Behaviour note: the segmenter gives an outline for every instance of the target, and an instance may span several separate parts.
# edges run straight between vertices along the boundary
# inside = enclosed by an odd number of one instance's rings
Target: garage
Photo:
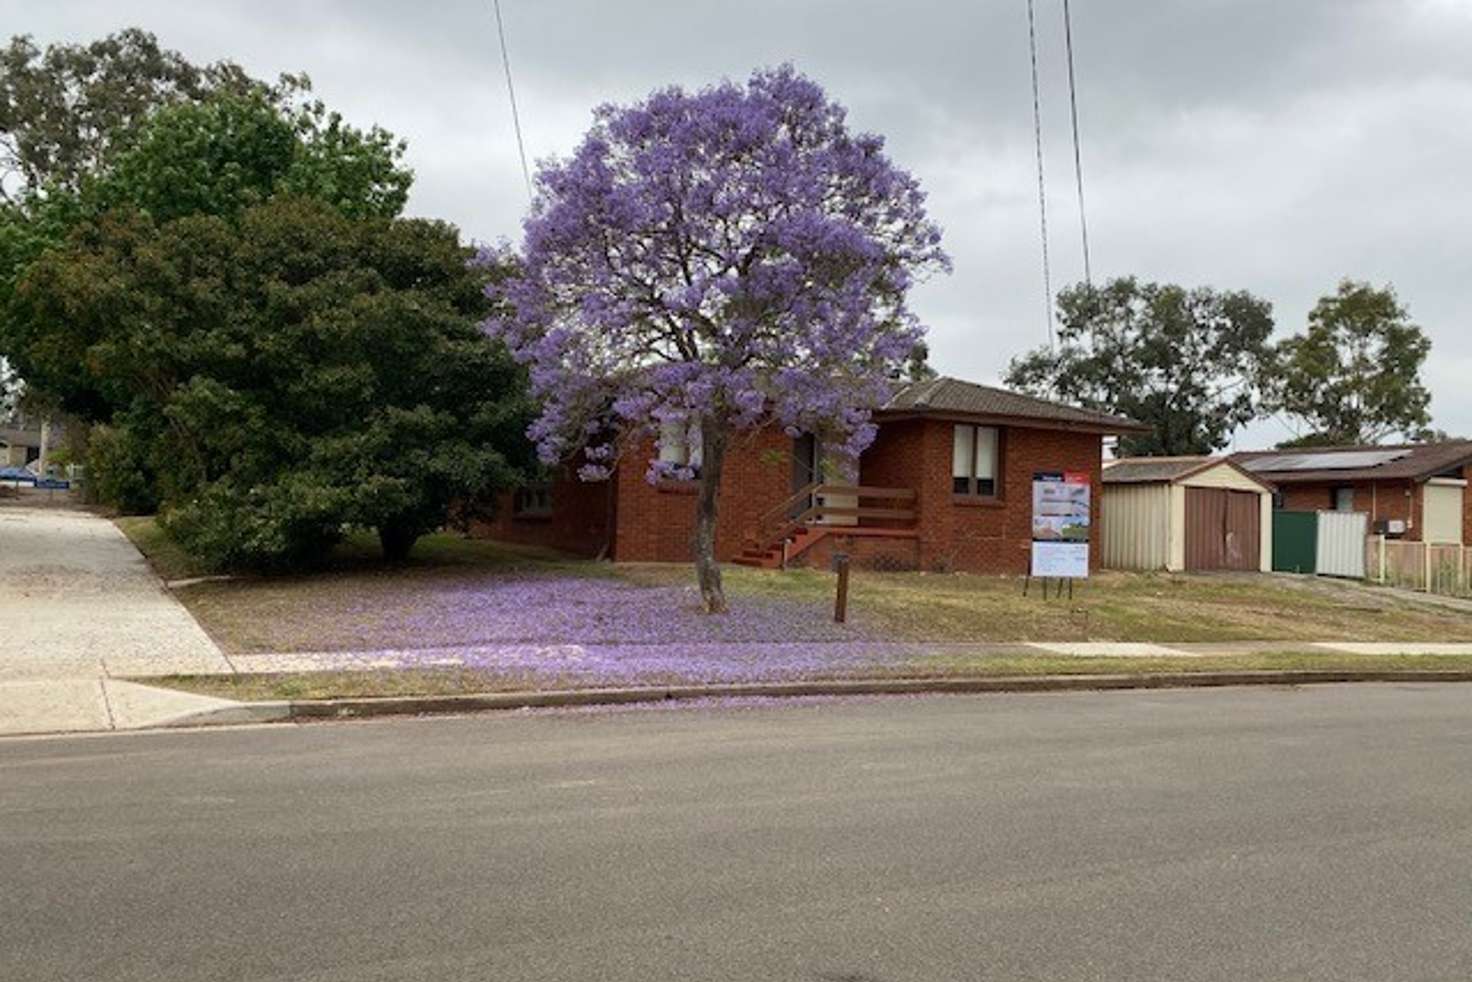
[[[1258,494],[1252,492],[1223,488],[1185,486],[1185,551],[1184,566],[1187,571],[1233,570],[1254,571],[1260,567],[1261,519]]]
[[[1101,561],[1106,568],[1140,570],[1201,571],[1270,571],[1272,560],[1272,486],[1251,475],[1223,457],[1164,457],[1160,458],[1129,458],[1107,464],[1102,475],[1104,488],[1101,506]]]

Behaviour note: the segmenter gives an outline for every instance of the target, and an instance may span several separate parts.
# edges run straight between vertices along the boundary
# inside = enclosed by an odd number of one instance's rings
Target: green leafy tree
[[[423,220],[350,219],[321,200],[280,196],[232,217],[197,215],[160,223],[141,211],[115,211],[36,263],[21,285],[20,300],[33,320],[74,323],[87,369],[117,410],[105,449],[116,466],[100,477],[147,506],[147,487],[162,506],[165,525],[186,548],[217,566],[275,567],[309,562],[353,526],[376,530],[388,558],[405,558],[417,537],[444,524],[451,503],[484,499],[515,481],[531,463],[522,372],[475,324],[486,313],[485,278],[503,271],[466,265],[470,255],[451,226]]]
[[[162,48],[153,34],[133,27],[85,44],[55,44],[39,49],[28,35],[14,36],[0,52],[0,196],[13,203],[28,194],[80,190],[88,179],[102,172],[116,148],[128,145],[135,130],[159,107],[202,100],[216,93],[244,94],[256,91],[284,104],[311,89],[305,75],[284,75],[272,86],[251,78],[235,63],[224,61],[202,66],[192,64],[176,52]]]
[[[1420,327],[1412,322],[1390,286],[1378,290],[1368,283],[1344,279],[1334,294],[1322,297],[1310,313],[1306,332],[1283,340],[1276,348],[1270,398],[1274,409],[1300,421],[1308,433],[1290,443],[1301,446],[1375,444],[1397,435],[1416,441],[1430,436],[1430,394],[1419,376],[1432,344]]]
[[[86,309],[56,311],[40,318],[34,306],[22,309],[13,302],[16,280],[48,249],[56,249],[69,233],[84,240],[109,223],[111,213],[143,212],[158,224],[193,215],[210,215],[233,221],[242,211],[280,194],[309,195],[351,218],[392,217],[402,209],[413,175],[399,165],[404,146],[382,130],[359,131],[318,104],[285,110],[259,91],[242,94],[217,94],[202,102],[171,105],[151,115],[126,149],[118,151],[108,171],[89,182],[82,192],[31,196],[18,204],[0,206],[0,346],[29,384],[52,395],[60,408],[89,421],[105,421],[128,406],[132,391],[86,365],[87,349],[95,340]]]
[[[1127,276],[1098,287],[1082,284],[1063,290],[1058,297],[1059,326],[1057,347],[1037,349],[1013,360],[1005,380],[1013,387],[1097,410],[1126,415],[1152,427],[1149,433],[1121,438],[1119,450],[1122,455],[1205,455],[1225,446],[1234,430],[1258,417],[1265,356],[1273,326],[1271,304],[1244,291],[1230,292],[1143,282]]]
[[[402,212],[413,174],[399,165],[405,145],[377,127],[361,132],[318,103],[283,109],[259,91],[243,95],[221,94],[200,102],[166,108],[152,117],[133,146],[118,154],[114,167],[99,182],[94,195],[101,207],[132,205],[162,221],[193,214],[228,216],[279,193],[310,196],[326,202],[349,217],[392,217]]]
[[[19,343],[8,331],[7,316],[16,281],[27,266],[46,250],[60,245],[68,230],[89,214],[94,215],[111,203],[96,184],[112,171],[116,159],[134,147],[155,114],[166,107],[188,105],[225,95],[262,100],[279,109],[289,122],[302,122],[322,135],[322,148],[343,137],[350,143],[362,134],[348,132],[317,102],[307,102],[311,84],[305,75],[283,75],[272,85],[253,78],[231,61],[196,66],[176,52],[162,48],[154,35],[134,27],[85,44],[54,44],[41,49],[27,35],[14,36],[0,51],[0,352]],[[30,397],[54,406],[81,405],[84,416],[98,408],[92,394],[78,388],[76,375],[63,370],[58,392],[48,391],[44,379],[28,377]],[[16,367],[31,376],[31,352],[11,350]],[[363,160],[358,169],[382,168],[381,160]],[[303,190],[312,168],[301,164]],[[42,352],[53,365],[62,351]],[[191,190],[187,183],[181,187],[186,198]]]

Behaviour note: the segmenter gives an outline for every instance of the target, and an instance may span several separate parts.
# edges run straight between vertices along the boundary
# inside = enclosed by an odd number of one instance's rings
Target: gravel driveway
[[[230,665],[191,615],[167,592],[136,549],[110,521],[84,511],[6,501],[0,505],[0,681],[81,678],[186,672],[230,672]]]

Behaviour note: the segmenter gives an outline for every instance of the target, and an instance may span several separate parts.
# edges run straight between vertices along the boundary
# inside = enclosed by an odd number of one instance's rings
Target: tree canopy
[[[672,86],[633,106],[598,108],[593,127],[570,159],[543,167],[516,272],[494,291],[509,309],[487,325],[527,365],[542,412],[531,433],[549,463],[581,452],[584,477],[604,478],[630,437],[674,430],[699,451],[698,476],[692,458],[651,464],[652,476],[698,477],[700,483],[695,555],[705,607],[713,612],[725,608],[713,547],[717,496],[726,445],[733,432],[769,424],[822,435],[837,452],[853,458],[873,437],[868,412],[880,404],[923,335],[905,301],[916,277],[948,267],[937,226],[927,217],[917,181],[888,160],[879,136],[850,134],[843,109],[789,66],[693,92]]]
[[[142,212],[160,224],[188,216],[209,215],[232,221],[244,210],[280,194],[311,196],[349,217],[392,217],[401,210],[413,175],[398,165],[403,146],[382,130],[358,131],[318,105],[295,109],[281,108],[256,91],[242,95],[216,94],[202,102],[171,105],[152,114],[105,172],[91,178],[80,192],[28,196],[19,203],[0,205],[0,345],[30,385],[51,395],[61,408],[84,419],[104,421],[121,407],[115,392],[108,392],[106,378],[84,366],[84,316],[47,319],[15,304],[15,287],[26,269],[48,250],[59,248],[69,234],[86,237],[113,212]]]
[[[164,524],[192,553],[219,566],[287,566],[311,560],[350,527],[376,529],[388,557],[405,556],[417,536],[444,523],[451,501],[471,505],[508,484],[530,464],[523,370],[475,326],[490,310],[483,287],[503,270],[468,265],[471,254],[450,225],[398,219],[413,177],[401,164],[404,145],[379,128],[359,130],[305,95],[304,79],[268,89],[229,64],[196,70],[137,31],[95,45],[46,53],[75,69],[53,92],[20,100],[32,108],[85,97],[108,101],[59,122],[14,112],[6,118],[28,185],[0,208],[0,347],[29,385],[93,427],[88,453],[89,480],[104,499],[132,512],[160,509]],[[6,97],[15,101],[30,58],[15,44]],[[55,124],[68,138],[35,136]]]
[[[1121,455],[1207,455],[1225,446],[1234,430],[1260,416],[1262,379],[1273,323],[1271,304],[1244,291],[1229,292],[1144,282],[1127,276],[1098,287],[1080,284],[1062,291],[1058,297],[1059,325],[1056,349],[1041,348],[1013,360],[1006,378],[1007,384],[1040,395],[1059,398],[1092,409],[1126,415],[1152,427],[1149,433],[1120,438]]]
[[[13,201],[43,191],[79,191],[86,179],[102,172],[115,149],[128,144],[136,127],[161,106],[200,101],[215,93],[259,93],[275,101],[287,101],[311,88],[305,75],[287,75],[270,85],[251,78],[235,63],[224,61],[198,67],[176,52],[162,48],[153,34],[134,27],[85,44],[52,44],[40,50],[28,35],[16,35],[0,52],[0,198]]]
[[[425,220],[349,219],[322,201],[279,196],[233,218],[198,214],[161,223],[136,210],[113,211],[37,261],[21,285],[19,302],[31,320],[72,323],[83,366],[115,412],[102,438],[98,478],[135,506],[163,505],[165,526],[192,552],[223,567],[297,564],[318,554],[352,525],[376,529],[390,558],[404,556],[417,536],[444,523],[451,500],[480,498],[510,484],[530,461],[520,370],[475,327],[486,311],[484,270],[472,268],[453,228]]]
[[[1308,432],[1291,443],[1298,445],[1346,445],[1378,443],[1397,435],[1416,441],[1430,436],[1430,395],[1419,374],[1432,345],[1420,327],[1413,323],[1390,285],[1378,290],[1368,283],[1344,279],[1333,294],[1321,298],[1309,314],[1307,330],[1277,345],[1270,399],[1274,408],[1300,421]]]

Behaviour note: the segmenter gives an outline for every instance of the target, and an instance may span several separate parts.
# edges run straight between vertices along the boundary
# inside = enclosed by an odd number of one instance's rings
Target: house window
[[[1333,491],[1333,510],[1339,512],[1351,512],[1355,510],[1354,487],[1336,487]]]
[[[686,467],[693,471],[699,472],[702,457],[699,435],[682,421],[668,421],[662,424],[658,444],[658,458],[661,463],[676,467]]]
[[[968,425],[955,425],[953,432],[953,490],[954,494],[986,497],[998,496],[999,431],[993,427]]]
[[[549,484],[538,484],[522,487],[515,492],[513,500],[513,512],[516,516],[525,517],[548,516],[552,512],[551,489]]]

